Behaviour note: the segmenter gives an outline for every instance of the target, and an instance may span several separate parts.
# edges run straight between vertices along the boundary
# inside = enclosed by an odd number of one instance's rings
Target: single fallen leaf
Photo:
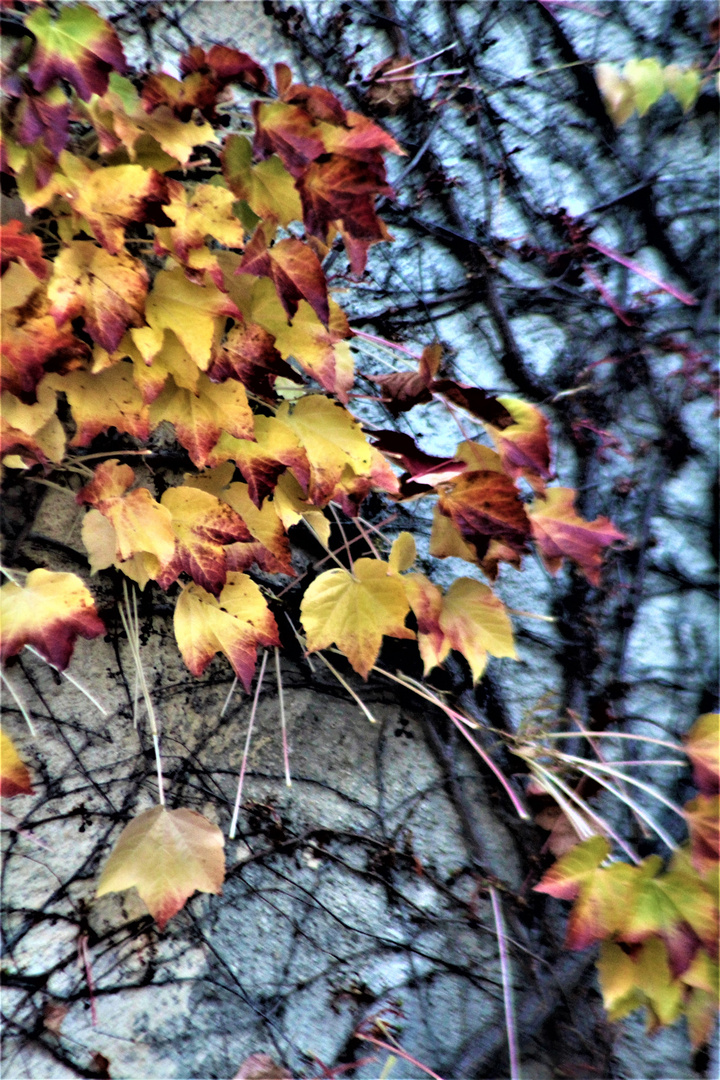
[[[527,509],[533,536],[544,564],[551,574],[555,574],[566,557],[573,560],[591,584],[599,587],[604,549],[615,542],[626,540],[625,536],[617,530],[606,517],[599,517],[590,523],[576,513],[574,503],[576,493],[573,489],[554,487],[546,490],[544,497],[536,499]]]
[[[238,541],[249,541],[251,535],[244,521],[226,502],[222,502],[214,495],[196,488],[182,485],[169,488],[162,497],[161,504],[172,516],[171,526],[176,540],[174,555],[162,568],[156,580],[163,589],[168,589],[182,572],[187,573],[196,583],[215,595],[219,594],[226,581],[227,573],[225,545]]]
[[[316,651],[336,644],[357,672],[366,679],[377,658],[384,635],[413,640],[416,635],[404,625],[409,606],[402,579],[390,573],[388,564],[380,560],[361,558],[354,563],[353,572],[338,568],[321,573],[306,590],[301,603],[301,621],[306,634],[308,652]]]
[[[116,843],[103,869],[96,892],[97,897],[135,887],[162,931],[174,915],[183,908],[188,898],[196,891],[220,895],[225,874],[224,853],[224,838],[220,829],[194,810],[180,808],[169,811],[162,805],[141,813],[126,825]]]
[[[29,770],[20,757],[13,742],[5,732],[0,729],[0,796],[8,798],[23,794],[34,794]]]
[[[142,487],[128,492],[135,479],[134,471],[128,466],[119,464],[116,458],[102,463],[96,467],[93,479],[78,492],[76,499],[79,504],[85,503],[99,510],[108,520],[114,529],[116,545],[115,558],[121,562],[141,552],[149,553],[157,558],[161,567],[167,566],[175,556],[176,539],[173,529],[171,512],[153,498],[147,488]]]
[[[229,659],[235,673],[249,692],[255,668],[258,644],[267,647],[280,644],[275,621],[258,586],[246,574],[229,572],[225,586],[217,599],[199,585],[187,585],[178,598],[174,618],[175,636],[185,664],[194,676],[200,677],[216,653],[220,650]]]
[[[147,439],[150,432],[149,411],[134,381],[132,363],[120,362],[107,369],[96,374],[83,370],[74,371],[67,375],[50,374],[46,378],[46,384],[54,390],[65,393],[76,425],[76,432],[69,445],[83,447],[89,445],[97,435],[113,427],[119,432],[129,434],[141,440]]]
[[[171,330],[177,337],[198,366],[203,371],[208,368],[214,348],[218,348],[227,317],[242,318],[231,299],[213,284],[199,285],[189,281],[180,267],[170,271],[161,271],[156,277],[152,289],[147,298],[145,316],[148,324],[157,331]]]
[[[144,321],[144,310],[148,284],[147,272],[141,261],[124,252],[114,255],[88,241],[73,241],[59,253],[54,262],[53,273],[48,285],[50,312],[58,328],[69,320],[82,316],[87,331],[93,339],[110,353],[115,350],[128,326],[141,326]]]
[[[50,663],[60,670],[64,670],[70,661],[77,637],[93,638],[106,633],[104,624],[97,613],[92,595],[78,576],[72,573],[58,573],[39,568],[29,572],[23,588],[9,581],[0,588],[0,662],[14,655],[26,645],[31,645]]]
[[[330,318],[326,280],[321,264],[317,256],[308,245],[294,238],[284,239],[270,246],[267,227],[260,223],[246,248],[236,273],[245,273],[257,277],[271,278],[289,321],[295,316],[300,300],[306,300],[326,328]]]
[[[474,684],[480,679],[486,667],[488,654],[498,657],[517,659],[511,624],[504,605],[489,587],[473,579],[462,577],[454,581],[443,598],[439,624],[451,647],[464,655],[471,669]]]
[[[108,84],[108,73],[112,70],[123,72],[127,68],[124,55],[116,30],[92,8],[82,3],[61,8],[57,19],[44,7],[38,8],[25,19],[25,28],[36,37],[29,65],[29,74],[35,90],[42,92],[56,79],[65,79],[72,85],[82,99],[87,102],[93,94],[104,94]]]
[[[703,795],[717,794],[720,786],[720,713],[707,713],[699,716],[685,738],[685,750],[693,765],[693,781]]]
[[[222,383],[213,383],[204,373],[200,373],[195,393],[189,389],[177,386],[173,376],[168,380],[163,390],[149,408],[149,418],[152,428],[166,421],[173,424],[178,441],[187,449],[193,463],[200,469],[206,465],[222,433],[240,440],[253,440],[254,423],[244,386],[236,380],[230,379]]]
[[[514,422],[501,430],[488,421],[486,425],[501,458],[504,471],[514,479],[524,477],[537,493],[542,494],[545,490],[545,481],[551,478],[550,459],[550,449],[548,437],[548,421],[541,411],[529,403],[510,397],[503,397],[496,399],[507,411]]]

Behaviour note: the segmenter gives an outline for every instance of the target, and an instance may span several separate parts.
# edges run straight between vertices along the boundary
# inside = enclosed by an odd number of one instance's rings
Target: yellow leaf
[[[0,731],[0,797],[11,797],[22,794],[34,794],[29,771],[17,752],[14,743],[4,731]]]
[[[183,808],[168,811],[161,805],[140,814],[125,826],[103,870],[96,893],[97,897],[135,887],[161,930],[195,891],[220,895],[225,873],[224,856],[224,838],[220,829],[195,811]]]
[[[147,300],[145,314],[148,324],[157,331],[172,330],[186,349],[200,369],[206,370],[209,365],[213,348],[219,346],[227,315],[240,318],[240,314],[232,301],[213,284],[199,285],[189,281],[180,267],[170,271],[161,271],[157,276]]]
[[[33,404],[25,404],[8,392],[4,392],[0,400],[0,423],[2,427],[2,443],[4,448],[9,448],[11,444],[22,454],[23,448],[39,451],[39,457],[54,462],[61,462],[65,449],[65,437],[63,428],[55,413],[56,407],[56,394],[45,378],[37,387],[37,401]]]
[[[28,574],[23,588],[10,581],[0,588],[0,662],[16,654],[26,645],[31,645],[58,669],[64,670],[70,660],[77,637],[92,638],[105,633],[105,627],[97,613],[92,595],[79,577],[72,573],[60,573],[38,568]]]
[[[303,444],[310,466],[310,480],[309,497],[315,504],[324,504],[332,497],[346,467],[361,475],[369,472],[376,456],[382,457],[369,444],[359,422],[340,405],[321,395],[308,395],[293,406],[284,401],[276,413],[277,421],[287,426]]]
[[[665,67],[664,72],[665,85],[667,89],[678,102],[685,113],[694,105],[700,92],[702,77],[700,71],[694,68],[683,69],[678,64],[670,64]]]
[[[301,620],[306,633],[308,651],[314,651],[326,648],[335,643],[357,672],[365,679],[376,660],[384,635],[413,640],[416,635],[404,625],[409,606],[402,580],[389,572],[388,564],[379,560],[362,558],[355,561],[353,573],[339,567],[322,573],[306,590],[301,605]]]
[[[95,508],[91,508],[84,517],[81,532],[83,543],[87,551],[92,575],[112,565],[126,576],[137,583],[140,589],[144,589],[149,580],[156,580],[161,571],[161,563],[155,555],[141,551],[122,561],[117,558],[117,534],[110,520]]]
[[[502,602],[487,586],[470,578],[462,577],[454,581],[443,598],[440,626],[452,648],[462,653],[470,665],[474,684],[481,678],[486,666],[488,653],[494,656],[517,659],[510,620]]]
[[[253,213],[262,219],[274,218],[284,228],[293,221],[301,221],[303,216],[301,202],[293,178],[275,154],[256,164],[252,164],[252,143],[245,135],[230,134],[225,142],[222,158],[223,172],[230,188],[236,197],[246,201]]]
[[[412,533],[403,530],[393,542],[389,558],[389,569],[391,573],[398,574],[410,569],[416,560],[417,552],[415,541]]]
[[[305,520],[320,541],[323,546],[327,548],[329,541],[331,529],[331,524],[323,512],[305,499],[301,488],[294,476],[290,473],[286,472],[279,477],[274,494],[274,504],[277,512],[286,530],[295,525]]]
[[[433,668],[442,664],[449,652],[451,646],[440,625],[443,603],[442,590],[422,574],[414,573],[402,578],[406,594],[418,624],[418,643],[420,654],[424,664],[424,673],[426,677]]]
[[[175,554],[175,537],[172,527],[172,516],[169,510],[158,503],[144,487],[127,492],[135,478],[133,470],[128,465],[121,465],[114,459],[103,463],[95,469],[94,478],[78,493],[77,500],[88,504],[99,510],[111,524],[115,533],[115,558],[121,562],[140,552],[144,552],[154,555],[162,566],[169,564]],[[101,554],[99,546],[96,552],[96,560],[107,556],[107,546]],[[103,541],[107,545],[107,532]]]
[[[223,432],[237,439],[253,439],[254,422],[244,386],[232,378],[223,383],[213,383],[204,373],[200,373],[195,393],[189,389],[177,386],[173,377],[169,379],[161,393],[152,404],[149,411],[150,423],[154,427],[167,420],[173,424],[178,440],[187,450],[194,464],[200,468],[204,467]]]
[[[595,77],[609,115],[616,127],[620,127],[628,120],[635,110],[635,102],[633,89],[630,84],[620,73],[614,65],[607,63],[600,63],[595,66]]]
[[[174,222],[174,227],[156,229],[156,247],[161,251],[173,253],[181,262],[186,262],[191,249],[202,248],[208,235],[229,247],[242,247],[244,242],[244,231],[239,219],[233,214],[234,194],[223,187],[207,184],[197,184],[191,192],[178,181],[168,181],[170,201],[163,206],[163,213]]]
[[[644,116],[652,105],[656,103],[665,91],[665,82],[663,68],[656,57],[641,59],[632,59],[627,61],[623,70],[623,76],[632,89],[635,106],[640,116]]]
[[[95,436],[111,427],[140,439],[146,439],[150,431],[148,410],[134,381],[132,363],[120,362],[97,374],[81,370],[74,371],[64,376],[52,374],[46,377],[47,385],[66,394],[77,429],[70,446],[87,446]]]

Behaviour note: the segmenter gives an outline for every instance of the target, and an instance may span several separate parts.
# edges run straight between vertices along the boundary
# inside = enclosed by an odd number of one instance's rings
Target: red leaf
[[[491,538],[503,541],[520,552],[525,550],[530,531],[530,524],[515,486],[510,478],[503,474],[490,470],[472,470],[464,473],[455,483],[452,489],[439,497],[438,508],[440,512],[452,520],[466,541],[474,545],[481,560],[485,554]]]
[[[25,21],[26,29],[35,36],[36,42],[29,66],[30,77],[36,90],[42,92],[57,79],[66,79],[85,102],[94,94],[103,95],[107,89],[109,72],[113,70],[123,73],[126,69],[124,53],[116,32],[96,11],[83,3],[62,8],[57,19],[52,18],[49,10],[44,7],[32,13]]]
[[[592,585],[599,586],[603,550],[614,542],[627,539],[604,517],[599,517],[592,522],[587,521],[578,515],[574,508],[575,490],[567,488],[548,488],[543,498],[536,499],[528,509],[533,536],[545,565],[552,574],[556,573],[565,557],[572,558]]]
[[[235,273],[245,273],[258,277],[268,277],[272,279],[284,308],[290,320],[296,314],[300,300],[306,300],[327,327],[330,316],[326,280],[318,257],[307,244],[293,238],[283,239],[269,248],[265,227],[261,224],[256,230]]]
[[[37,236],[22,234],[22,222],[15,220],[11,220],[0,226],[0,272],[4,273],[11,261],[23,262],[39,280],[45,280],[50,272],[50,266],[43,258],[42,244]]]

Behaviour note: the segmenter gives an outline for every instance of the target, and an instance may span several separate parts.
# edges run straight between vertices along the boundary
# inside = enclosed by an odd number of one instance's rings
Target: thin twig
[[[265,649],[257,681],[256,688],[251,711],[239,778],[233,815],[229,832],[229,840],[235,838],[244,781],[250,745],[259,696],[262,685],[267,658],[267,652]]]
[[[496,888],[490,884],[489,891],[493,910],[497,939],[502,983],[506,1033],[507,1037],[511,1080],[520,1080],[520,1064],[513,998],[512,975],[507,948],[506,933],[501,905]]]
[[[281,675],[280,653],[278,646],[274,646],[277,685],[281,728],[283,757],[286,785],[289,789],[292,785],[289,763],[289,753],[287,735],[283,685]]]

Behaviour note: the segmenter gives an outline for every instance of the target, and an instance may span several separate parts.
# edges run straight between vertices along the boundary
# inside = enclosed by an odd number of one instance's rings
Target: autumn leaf
[[[258,324],[250,323],[232,328],[219,352],[214,355],[212,365],[207,374],[215,381],[221,381],[229,377],[237,378],[251,394],[266,400],[275,401],[274,383],[279,376],[301,384],[302,380],[298,373],[284,361],[274,345],[274,336]]]
[[[269,81],[265,72],[260,65],[247,54],[230,47],[216,44],[206,53],[201,47],[194,45],[180,59],[180,69],[184,76],[197,72],[208,75],[221,87],[237,82],[262,92],[269,88]]]
[[[133,378],[146,404],[152,404],[163,390],[171,375],[175,386],[196,394],[202,374],[194,361],[182,344],[171,331],[157,332],[148,327],[130,330],[123,339],[113,355],[101,356],[96,346],[94,357],[93,373],[101,370],[125,356],[133,361]],[[151,423],[155,422],[156,416],[152,415]]]
[[[405,433],[385,430],[373,430],[372,435],[372,445],[379,449],[383,455],[404,468],[407,475],[401,478],[402,497],[423,493],[440,484],[452,481],[466,470],[466,464],[454,458],[450,459],[427,454],[418,447],[413,438]]]
[[[169,811],[162,805],[141,813],[126,825],[116,843],[103,869],[96,892],[97,897],[135,887],[162,931],[168,921],[184,907],[186,901],[196,891],[220,895],[225,873],[224,838],[220,829],[194,810],[182,808]]]
[[[412,533],[403,530],[393,542],[388,562],[389,566],[389,572],[396,574],[405,572],[411,568],[417,557],[417,551],[414,537]]]
[[[74,335],[69,322],[58,327],[53,317],[45,313],[22,320],[11,315],[3,316],[0,349],[2,356],[2,389],[10,391],[29,403],[35,401],[37,385],[48,371],[64,371],[87,359],[90,354],[89,346]],[[10,276],[10,269],[4,277]]]
[[[118,432],[127,433],[139,439],[147,439],[150,429],[148,410],[136,385],[133,376],[133,364],[121,362],[97,374],[82,370],[74,371],[67,375],[48,375],[46,381],[53,390],[64,392],[68,400],[77,429],[70,446],[87,446],[100,433],[114,427]]]
[[[450,518],[464,539],[475,547],[479,559],[485,557],[491,539],[501,540],[520,553],[525,549],[531,528],[525,510],[513,481],[507,476],[492,469],[469,469],[457,479],[450,489],[441,492],[438,503],[440,513]]]
[[[303,172],[310,162],[326,153],[325,144],[306,110],[298,106],[280,101],[269,103],[255,101],[252,106],[255,128],[253,151],[256,158],[264,159],[276,153],[288,171],[296,178]]]
[[[237,439],[252,439],[254,430],[253,416],[249,407],[244,385],[231,379],[219,384],[213,382],[202,372],[198,379],[196,391],[177,386],[173,377],[169,379],[158,398],[152,404],[149,411],[150,423],[154,427],[165,421],[173,423],[178,441],[187,449],[193,463],[200,468],[205,467],[223,431]]]
[[[412,56],[390,56],[374,66],[364,81],[370,84],[365,91],[365,97],[375,113],[379,115],[395,115],[411,102],[416,92]]]
[[[670,969],[664,944],[659,938],[651,938],[633,955],[626,954],[618,945],[611,942],[602,942],[598,967],[603,998],[611,1020],[618,1020],[643,1004],[648,1009],[648,1029],[653,1030],[661,1024],[672,1024],[678,1017],[682,1007],[683,987],[679,980],[674,978]]]
[[[244,1059],[232,1080],[292,1080],[291,1074],[285,1069],[279,1065],[268,1055],[264,1053],[255,1053]]]
[[[236,463],[248,485],[250,497],[258,508],[265,497],[273,492],[279,476],[288,468],[292,467],[303,488],[307,489],[310,473],[307,455],[297,435],[284,423],[273,417],[266,417],[259,414],[254,416],[255,440],[234,438],[224,431],[208,459],[208,464],[214,465],[231,459]]]
[[[537,498],[527,509],[534,539],[546,568],[554,575],[566,557],[573,560],[591,584],[599,587],[603,550],[615,542],[622,541],[627,538],[616,529],[606,517],[598,517],[592,523],[577,515],[574,504],[576,492],[572,489],[555,487],[548,488],[543,498]]]
[[[232,210],[236,198],[232,192],[223,187],[209,184],[197,184],[191,191],[178,181],[168,180],[167,185],[167,199],[163,209],[164,214],[174,223],[172,227],[156,230],[155,248],[160,253],[172,253],[182,262],[186,262],[191,250],[203,247],[207,235],[229,247],[244,247],[244,228]]]
[[[720,795],[709,796],[701,794],[684,805],[684,816],[687,822],[689,832],[693,866],[701,876],[715,870],[720,859]]]
[[[203,371],[208,368],[214,348],[218,348],[227,316],[242,319],[233,301],[213,284],[201,285],[188,281],[182,269],[159,272],[146,302],[145,316],[149,325],[157,331],[172,330],[195,362]]]
[[[0,226],[0,271],[3,275],[11,262],[16,261],[21,263],[31,271],[36,278],[42,281],[46,279],[50,271],[50,265],[44,260],[42,245],[38,237],[32,234],[22,234],[23,223],[17,220],[10,220]]]
[[[26,645],[31,645],[49,662],[60,670],[64,670],[70,661],[77,637],[93,638],[106,633],[105,627],[97,613],[92,595],[77,575],[70,573],[58,573],[39,568],[30,572],[23,587],[7,581],[0,589],[0,623],[2,627],[0,641],[0,660],[4,663],[6,659],[18,653]]]
[[[461,577],[454,581],[443,598],[439,621],[439,626],[452,648],[462,653],[470,666],[474,684],[480,679],[486,667],[488,654],[498,657],[517,659],[510,620],[504,605],[489,587],[471,578]]]
[[[75,241],[61,250],[54,263],[53,274],[47,287],[51,313],[58,327],[80,315],[84,318],[86,330],[94,340],[110,353],[115,350],[128,326],[141,326],[144,321],[144,309],[148,283],[148,274],[142,263],[125,252],[114,255],[88,241]]]
[[[160,505],[171,513],[171,528],[176,540],[174,556],[162,568],[156,579],[162,588],[167,589],[183,571],[209,592],[217,596],[225,583],[227,574],[225,544],[249,540],[251,535],[244,521],[226,502],[221,502],[216,496],[201,490],[183,485],[169,488],[162,497]]]
[[[44,381],[37,387],[37,403],[25,404],[9,393],[3,393],[0,402],[0,455],[16,454],[29,463],[40,462],[44,464],[50,461],[56,463],[62,460],[65,449],[65,435],[62,425],[56,415],[56,392]]]
[[[8,798],[24,794],[34,794],[29,770],[20,757],[12,740],[4,731],[0,730],[0,796]]]
[[[331,525],[324,513],[304,497],[304,492],[291,472],[286,472],[279,476],[274,492],[273,504],[280,519],[286,530],[303,521],[312,529],[324,547],[328,547],[331,529]]]
[[[388,564],[380,560],[361,558],[354,563],[353,572],[338,568],[321,573],[306,590],[301,603],[301,620],[306,634],[308,652],[326,648],[334,643],[348,659],[354,669],[366,679],[377,658],[384,635],[413,640],[416,634],[403,625],[409,606],[402,580],[396,575],[391,574]]]
[[[252,158],[252,144],[246,136],[231,133],[225,140],[222,155],[223,174],[230,189],[238,199],[244,200],[255,215],[262,220],[274,220],[285,228],[292,222],[302,220],[302,206],[293,178],[276,154],[253,165]]]
[[[402,578],[407,597],[418,624],[418,644],[420,655],[423,661],[425,677],[434,668],[442,664],[450,651],[451,645],[440,624],[443,604],[443,591],[423,574],[415,573]]]
[[[58,18],[54,19],[47,8],[40,7],[25,19],[25,28],[34,35],[36,40],[29,66],[30,77],[36,90],[42,92],[56,79],[66,79],[85,102],[94,94],[104,94],[108,84],[108,73],[112,70],[124,73],[126,64],[121,44],[115,30],[92,8],[84,4],[61,7]]]
[[[35,142],[56,159],[67,144],[69,137],[69,124],[72,108],[72,103],[61,86],[51,86],[44,94],[34,94],[27,88],[19,100],[17,110],[13,117],[14,133],[21,146],[31,147]]]
[[[686,752],[693,765],[693,781],[703,795],[717,794],[720,784],[720,713],[707,713],[699,716],[685,738]]]
[[[115,557],[121,562],[140,552],[145,552],[155,556],[161,567],[166,567],[174,557],[176,545],[171,512],[153,498],[147,488],[142,487],[128,492],[135,479],[134,471],[128,466],[119,464],[116,458],[96,466],[93,479],[78,492],[76,499],[79,504],[87,504],[99,510],[108,520],[114,529],[116,546]]]
[[[325,276],[317,256],[308,245],[294,238],[284,239],[270,246],[266,227],[261,224],[256,230],[245,251],[236,273],[245,273],[258,277],[269,277],[274,284],[279,298],[290,321],[296,315],[299,301],[307,301],[326,328],[330,317]]]
[[[426,403],[432,400],[431,388],[442,358],[442,346],[437,343],[424,349],[416,371],[402,371],[380,376],[372,376],[373,380],[381,387],[383,402],[394,417],[416,405]]]
[[[194,676],[200,677],[215,654],[220,650],[229,659],[235,673],[249,692],[255,668],[258,644],[267,647],[280,644],[275,620],[266,603],[258,586],[246,574],[231,572],[227,576],[227,583],[217,599],[199,585],[193,584],[185,587],[177,601],[174,618],[175,636],[185,664]]]
[[[545,492],[545,483],[551,476],[547,418],[534,406],[516,398],[503,397],[496,399],[507,411],[514,422],[501,430],[491,422],[486,422],[487,428],[500,455],[505,472],[514,479],[524,477],[537,493]]]
[[[274,499],[266,498],[259,508],[252,502],[247,484],[234,482],[219,495],[238,513],[250,532],[251,542],[234,542],[226,548],[228,570],[243,571],[256,562],[261,570],[270,573],[280,573],[294,576],[289,541]]]

